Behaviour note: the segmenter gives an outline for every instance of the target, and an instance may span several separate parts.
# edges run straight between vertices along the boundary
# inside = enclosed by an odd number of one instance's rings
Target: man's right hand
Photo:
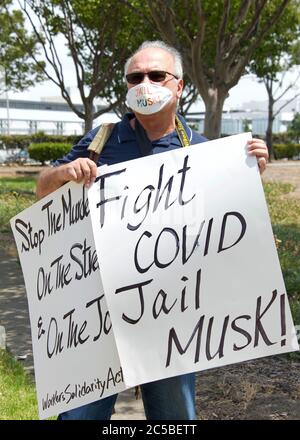
[[[97,173],[97,165],[93,161],[88,158],[79,158],[71,162],[57,167],[48,168],[42,171],[37,182],[37,189],[36,191],[38,199],[42,198],[60,187],[65,183],[72,181],[79,183],[83,183],[87,188],[95,181]]]
[[[57,171],[61,173],[60,177],[63,183],[70,181],[74,181],[78,183],[82,183],[89,187],[95,180],[97,173],[97,167],[95,163],[91,160],[87,158],[79,158],[69,163],[64,165],[57,168]]]

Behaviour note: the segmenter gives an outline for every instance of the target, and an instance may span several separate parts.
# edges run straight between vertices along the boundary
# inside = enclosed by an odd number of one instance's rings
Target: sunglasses
[[[179,79],[178,77],[173,74],[169,72],[157,70],[153,71],[147,72],[146,73],[142,72],[134,72],[126,75],[126,79],[129,84],[134,84],[136,85],[142,82],[147,75],[151,82],[161,82],[165,81],[167,75],[172,75],[174,78]]]

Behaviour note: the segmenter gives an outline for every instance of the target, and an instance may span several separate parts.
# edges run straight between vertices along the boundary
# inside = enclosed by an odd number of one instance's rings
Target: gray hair
[[[181,79],[183,76],[182,58],[180,53],[176,49],[162,41],[158,40],[154,40],[156,41],[146,41],[142,43],[139,47],[127,61],[126,60],[124,71],[125,69],[125,76],[127,73],[128,69],[133,57],[140,51],[147,48],[157,48],[162,49],[169,53],[173,56],[174,62],[174,75]]]

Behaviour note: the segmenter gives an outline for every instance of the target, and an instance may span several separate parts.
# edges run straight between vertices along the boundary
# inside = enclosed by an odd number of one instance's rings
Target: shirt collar
[[[130,120],[134,117],[134,113],[126,113],[120,122],[118,129],[118,137],[120,142],[135,141],[136,139],[135,133],[133,129],[130,124]],[[183,125],[189,139],[191,142],[192,135],[192,131],[182,116],[178,114],[178,116]],[[163,137],[159,142],[162,145],[168,145],[170,137],[177,136],[176,131]]]
[[[123,117],[119,124],[118,129],[118,136],[119,142],[134,141],[136,140],[135,132],[134,131],[130,124],[130,120],[134,117],[134,113],[126,113]]]

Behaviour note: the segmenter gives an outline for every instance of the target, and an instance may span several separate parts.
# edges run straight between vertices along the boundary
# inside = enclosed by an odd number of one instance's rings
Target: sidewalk
[[[26,370],[30,373],[34,375],[33,357],[32,352],[30,323],[29,318],[28,306],[21,268],[17,258],[13,252],[4,251],[0,246],[0,325],[4,326],[6,330],[6,342],[7,348],[12,355],[21,362]],[[136,420],[145,419],[142,400],[135,400],[134,389],[124,391],[119,395],[112,420]]]

